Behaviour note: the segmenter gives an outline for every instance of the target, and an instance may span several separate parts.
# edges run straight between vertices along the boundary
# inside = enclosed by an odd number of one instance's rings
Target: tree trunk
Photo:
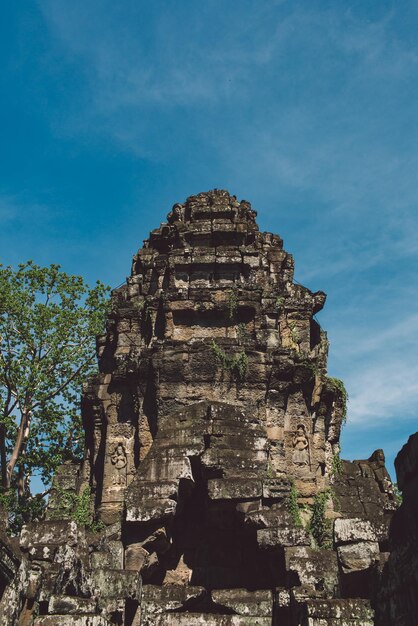
[[[20,461],[18,468],[18,478],[17,482],[18,496],[22,498],[25,492],[25,480],[24,465],[22,461]]]
[[[11,480],[15,466],[19,459],[26,445],[30,430],[31,416],[29,411],[24,410],[22,413],[21,423],[20,424],[18,434],[14,448],[9,462],[7,468],[7,488],[9,488],[11,484]]]
[[[8,488],[7,466],[6,445],[6,428],[5,424],[7,419],[12,411],[13,407],[10,407],[10,403],[12,398],[12,393],[11,388],[9,385],[7,391],[7,396],[4,404],[3,411],[3,418],[4,422],[0,424],[0,453],[1,475],[1,483],[4,490]]]
[[[0,454],[1,476],[1,484],[4,490],[8,487],[7,462],[6,455],[6,432],[4,424],[0,424]]]

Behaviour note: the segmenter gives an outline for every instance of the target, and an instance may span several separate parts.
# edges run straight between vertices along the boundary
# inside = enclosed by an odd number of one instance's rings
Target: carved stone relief
[[[102,502],[114,502],[123,500],[124,489],[130,482],[129,478],[135,473],[134,450],[134,429],[131,424],[123,423],[117,423],[108,425],[107,441],[106,446],[103,485],[103,493]]]
[[[127,458],[125,448],[122,443],[117,443],[111,456],[111,462],[117,472],[113,474],[112,481],[113,485],[126,486],[126,476]]]
[[[292,458],[295,465],[302,466],[309,466],[309,444],[308,440],[306,436],[306,431],[304,425],[299,424],[297,428],[297,432],[293,439],[293,454]]]

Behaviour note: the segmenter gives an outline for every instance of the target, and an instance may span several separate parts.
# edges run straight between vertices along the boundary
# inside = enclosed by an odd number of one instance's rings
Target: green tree
[[[15,269],[0,265],[0,471],[2,491],[1,499],[15,517],[17,525],[40,513],[43,507],[42,494],[31,494],[30,479],[38,475],[47,488],[57,467],[66,460],[79,458],[82,451],[82,431],[78,403],[82,380],[93,370],[95,361],[95,336],[103,331],[108,299],[108,288],[98,281],[94,288],[89,288],[81,277],[65,274],[58,265],[42,268],[30,261]]]

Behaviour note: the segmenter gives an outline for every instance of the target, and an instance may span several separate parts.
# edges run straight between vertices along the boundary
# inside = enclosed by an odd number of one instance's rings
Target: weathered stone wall
[[[283,250],[281,238],[269,233],[260,233],[255,222],[255,213],[247,202],[239,202],[226,192],[216,191],[189,198],[184,205],[175,205],[166,223],[154,231],[134,259],[131,278],[114,295],[114,309],[109,319],[108,334],[100,341],[100,376],[91,382],[84,397],[84,417],[89,438],[89,451],[102,519],[107,523],[115,520],[122,506],[125,490],[133,478],[139,462],[147,456],[162,418],[185,406],[202,400],[227,402],[244,407],[263,424],[269,443],[269,465],[272,473],[293,478],[302,497],[308,500],[325,485],[338,445],[342,408],[338,390],[329,385],[325,376],[327,339],[312,316],[323,307],[325,295],[321,292],[314,293],[293,282],[293,258]]]
[[[418,622],[418,464],[418,433],[414,433],[396,457],[395,464],[399,488],[402,492],[403,500],[400,507],[393,516],[389,534],[391,552],[383,569],[376,605],[377,622],[379,626],[388,626],[394,624],[398,626],[415,626]]]
[[[7,616],[4,599],[0,606],[4,624],[26,623],[41,626],[56,624],[194,625],[365,625],[374,623],[372,604],[388,549],[388,526],[396,503],[381,450],[367,460],[349,463],[339,461],[339,437],[345,413],[343,387],[326,375],[328,340],[314,317],[325,303],[325,294],[311,291],[293,281],[293,261],[277,235],[259,232],[251,206],[220,189],[188,198],[184,204],[176,204],[161,227],[153,231],[135,256],[127,283],[113,292],[106,334],[98,339],[98,374],[85,383],[82,402],[83,423],[86,433],[86,454],[81,468],[66,464],[57,475],[46,521],[26,527],[20,540],[23,558],[13,619]],[[77,502],[91,491],[91,527],[74,522],[74,510],[62,505],[64,491]]]

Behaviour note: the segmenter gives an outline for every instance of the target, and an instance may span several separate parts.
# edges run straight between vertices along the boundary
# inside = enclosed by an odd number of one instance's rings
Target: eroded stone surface
[[[361,541],[376,542],[376,535],[370,521],[357,518],[347,519],[340,518],[335,520],[334,529],[334,540],[336,545],[347,544]]]
[[[399,487],[402,491],[402,504],[393,517],[389,533],[391,552],[384,560],[382,564],[382,575],[377,596],[376,607],[376,615],[379,625],[386,626],[393,624],[401,626],[409,626],[416,623],[418,614],[418,459],[418,433],[414,433],[396,457],[395,464]]]
[[[348,573],[365,570],[369,568],[377,562],[379,561],[379,546],[377,542],[365,541],[361,541],[353,544],[341,546],[337,549],[338,558],[341,568],[344,573]]]
[[[365,461],[342,462],[342,472],[336,475],[344,402],[342,389],[326,376],[328,340],[314,316],[325,304],[325,293],[314,293],[293,281],[293,261],[277,235],[259,232],[252,206],[220,189],[188,198],[185,203],[175,205],[164,223],[153,231],[133,259],[131,275],[114,293],[105,336],[98,338],[99,372],[84,385],[82,407],[87,447],[81,468],[67,463],[57,474],[46,521],[28,526],[21,534],[22,563],[0,604],[5,626],[16,624],[17,615],[40,626],[58,623],[83,625],[122,624],[127,626],[184,625],[349,625],[372,624],[373,614],[369,601],[375,589],[376,571],[388,559],[388,525],[396,504],[381,450]],[[102,529],[92,534],[71,521],[71,511],[61,509],[59,495],[61,488],[79,496],[87,486],[92,490],[91,510]],[[323,524],[325,535],[321,550],[310,521],[320,493],[327,494]],[[6,608],[7,602],[14,604],[13,615]]]

